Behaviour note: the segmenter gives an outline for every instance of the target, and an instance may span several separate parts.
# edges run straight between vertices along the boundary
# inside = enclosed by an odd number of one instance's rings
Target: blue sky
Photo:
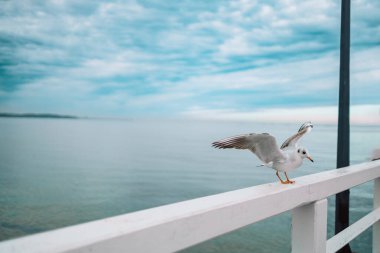
[[[338,95],[339,63],[340,1],[324,0],[298,1],[294,0],[274,1],[241,0],[237,1],[165,1],[161,0],[139,1],[54,0],[48,1],[0,0],[0,111],[15,112],[41,112],[70,114],[86,116],[129,117],[180,117],[272,120],[284,115],[284,120],[294,117],[302,119],[311,114],[320,116],[318,120],[331,122],[335,120]],[[352,0],[351,96],[352,112],[361,117],[357,122],[380,123],[380,14],[380,2],[371,0]]]

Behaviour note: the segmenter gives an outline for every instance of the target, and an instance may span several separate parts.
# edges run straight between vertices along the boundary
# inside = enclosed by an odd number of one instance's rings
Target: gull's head
[[[306,158],[310,160],[312,162],[314,162],[307,150],[306,148],[298,148],[297,152],[302,158]]]

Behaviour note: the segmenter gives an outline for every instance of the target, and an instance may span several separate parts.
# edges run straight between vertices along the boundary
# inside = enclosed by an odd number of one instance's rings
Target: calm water
[[[254,167],[260,162],[249,152],[236,150],[219,150],[211,148],[212,141],[235,134],[250,132],[270,132],[276,136],[280,143],[297,130],[300,124],[281,125],[246,122],[219,122],[167,120],[133,120],[127,121],[44,119],[22,119],[0,118],[0,241],[30,234],[170,203],[276,181],[275,173],[271,169]],[[244,228],[186,250],[183,252],[290,252],[290,236],[291,222],[289,212]],[[316,163],[305,162],[302,167],[290,175],[294,177],[334,169],[336,161],[336,126],[316,125],[312,133],[303,139],[303,144],[307,146]],[[373,149],[380,146],[380,127],[351,126],[351,164],[367,161]],[[355,188],[351,192],[351,218],[353,222],[370,211],[372,207],[372,182]],[[371,233],[369,229],[351,244],[356,252],[370,252]],[[332,235],[334,199],[329,198],[329,235]]]

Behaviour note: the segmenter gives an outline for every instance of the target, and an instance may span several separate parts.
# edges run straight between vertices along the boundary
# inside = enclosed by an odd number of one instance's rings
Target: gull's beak
[[[314,162],[314,160],[309,156],[306,157],[312,162]]]

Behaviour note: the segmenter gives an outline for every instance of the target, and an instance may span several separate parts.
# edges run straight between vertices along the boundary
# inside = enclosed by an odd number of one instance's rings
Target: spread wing
[[[285,159],[281,151],[278,146],[275,138],[269,134],[265,133],[259,134],[251,133],[249,134],[239,135],[220,140],[212,143],[213,147],[221,149],[231,148],[240,149],[247,149],[255,153],[262,162],[267,163],[281,160]]]
[[[312,123],[310,122],[305,122],[300,128],[297,133],[290,137],[281,145],[281,149],[289,148],[298,146],[298,140],[307,133],[310,132],[313,127]]]

